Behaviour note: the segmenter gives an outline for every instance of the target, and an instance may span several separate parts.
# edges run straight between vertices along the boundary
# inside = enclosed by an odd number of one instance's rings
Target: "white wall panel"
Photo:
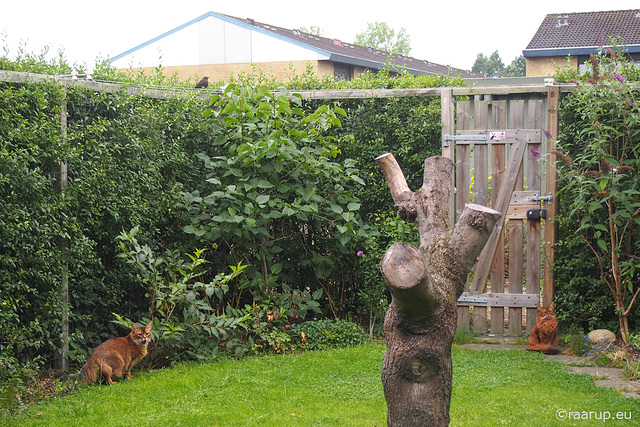
[[[312,60],[323,59],[329,59],[325,56],[320,55],[314,51],[284,40],[255,31],[253,31],[252,40],[252,62],[297,61]]]
[[[197,23],[198,29],[199,55],[199,64],[221,64],[225,63],[225,23],[221,20],[214,17],[207,17]]]

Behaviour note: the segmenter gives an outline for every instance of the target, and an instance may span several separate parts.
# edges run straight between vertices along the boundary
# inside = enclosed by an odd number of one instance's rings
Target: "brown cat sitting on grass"
[[[535,326],[533,328],[529,340],[529,344],[526,350],[534,351],[538,351],[548,355],[553,354],[557,354],[561,352],[560,348],[558,348],[558,339],[556,315],[553,306],[552,302],[548,307],[542,307],[541,305],[537,305],[537,314]]]
[[[95,349],[91,357],[87,360],[86,364],[80,374],[80,378],[86,383],[93,383],[97,381],[100,373],[109,384],[114,384],[111,376],[121,377],[125,374],[127,379],[131,378],[131,370],[135,363],[147,355],[147,347],[151,339],[151,330],[152,324],[150,321],[144,328],[140,328],[133,322],[131,332],[127,337],[113,338],[103,343]]]
[[[151,334],[152,322],[150,322],[143,328],[139,327],[133,322],[129,336],[109,339],[100,345],[94,350],[92,355],[87,361],[81,372],[77,375],[67,375],[62,372],[58,371],[54,374],[54,378],[59,379],[64,383],[70,379],[74,384],[78,379],[86,383],[95,383],[101,375],[109,384],[115,384],[111,376],[121,377],[125,374],[127,379],[132,378],[131,371],[134,364],[147,355],[147,347],[151,339]]]

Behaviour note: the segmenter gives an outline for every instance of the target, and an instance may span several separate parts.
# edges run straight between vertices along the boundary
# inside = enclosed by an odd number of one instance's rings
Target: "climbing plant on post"
[[[388,347],[383,360],[382,378],[388,410],[388,426],[448,426],[452,383],[451,348],[456,327],[457,298],[461,295],[469,272],[489,237],[501,214],[493,209],[468,203],[455,226],[449,224],[449,202],[453,189],[451,178],[453,171],[453,161],[444,157],[429,157],[425,162],[423,185],[417,192],[411,191],[398,164],[391,154],[385,154],[375,159],[386,177],[399,217],[415,223],[421,239],[419,249],[407,243],[394,243],[381,260],[381,271],[393,298],[385,317],[385,335]]]

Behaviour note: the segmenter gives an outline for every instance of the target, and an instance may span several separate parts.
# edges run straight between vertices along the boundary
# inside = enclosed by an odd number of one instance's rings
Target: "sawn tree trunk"
[[[410,190],[399,166],[391,154],[386,154],[375,159],[386,177],[398,214],[405,220],[415,222],[421,239],[419,249],[407,243],[396,243],[389,248],[381,262],[381,270],[393,298],[385,318],[385,332],[387,347],[382,366],[382,378],[388,409],[388,426],[448,426],[452,383],[451,348],[456,328],[457,299],[463,291],[468,274],[485,244],[501,214],[489,208],[472,204],[467,204],[454,228],[449,222],[449,202],[452,191],[453,162],[445,157],[426,158],[423,185],[416,193]]]

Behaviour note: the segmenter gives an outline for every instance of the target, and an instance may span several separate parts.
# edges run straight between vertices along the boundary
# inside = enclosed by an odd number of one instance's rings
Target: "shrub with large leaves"
[[[558,193],[568,199],[568,217],[576,234],[580,236],[593,255],[601,280],[608,290],[618,319],[621,336],[626,343],[631,329],[629,318],[633,313],[640,295],[638,280],[640,276],[640,247],[639,243],[640,215],[640,115],[638,92],[616,71],[612,71],[613,76],[604,82],[583,88],[568,96],[563,105],[565,127],[560,135],[559,154],[564,162],[560,170],[562,190]],[[592,57],[595,75],[599,64],[595,62],[598,58]]]
[[[267,298],[273,288],[284,286],[285,292],[291,287],[301,290],[324,291],[330,302],[337,297],[332,290],[336,280],[332,275],[339,269],[340,257],[354,238],[363,237],[367,231],[359,216],[360,203],[351,190],[362,183],[352,160],[337,161],[342,140],[327,134],[330,128],[341,125],[339,116],[344,116],[344,111],[338,107],[321,106],[309,115],[303,111],[301,96],[289,96],[285,90],[273,94],[267,87],[228,85],[223,94],[212,97],[212,107],[204,112],[215,125],[218,155],[199,154],[208,172],[206,182],[199,188],[184,194],[185,231],[205,241],[217,243],[232,264],[247,263],[248,279],[236,290],[235,303],[247,302],[242,296],[242,291],[249,290],[254,299]]]

